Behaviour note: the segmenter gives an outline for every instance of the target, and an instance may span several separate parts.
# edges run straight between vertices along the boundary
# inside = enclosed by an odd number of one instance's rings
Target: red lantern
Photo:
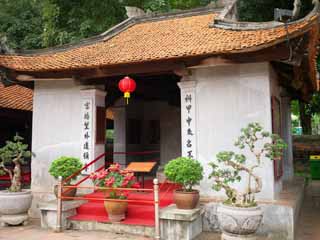
[[[131,78],[127,76],[120,80],[118,86],[120,90],[124,93],[124,97],[126,100],[127,105],[130,97],[130,93],[134,92],[136,88],[136,82]]]

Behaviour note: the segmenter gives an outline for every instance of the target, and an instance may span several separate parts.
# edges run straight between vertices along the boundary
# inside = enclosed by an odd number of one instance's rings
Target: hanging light
[[[131,78],[127,76],[120,80],[118,86],[121,92],[122,91],[124,93],[124,97],[126,100],[126,104],[128,104],[130,96],[131,93],[135,91],[136,87],[136,82]]]

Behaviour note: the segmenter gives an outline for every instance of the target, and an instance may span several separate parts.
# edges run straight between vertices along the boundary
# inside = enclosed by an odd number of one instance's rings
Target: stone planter
[[[18,225],[22,223],[26,225],[28,221],[28,211],[31,206],[32,200],[32,195],[30,190],[22,190],[22,192],[10,192],[6,190],[4,191],[0,191],[0,221],[1,225],[5,226],[8,225]]]
[[[189,192],[181,190],[176,190],[173,197],[174,199],[174,201],[178,209],[193,209],[197,207],[199,201],[200,195],[199,197],[199,192],[200,191],[196,190]]]
[[[109,220],[112,222],[119,222],[124,219],[125,219],[125,215],[127,210],[128,204],[127,202],[121,202],[109,200],[110,201],[105,201],[104,204],[106,210],[108,214]]]
[[[247,208],[242,208],[229,206],[222,204],[220,204],[217,209],[217,215],[220,226],[221,231],[223,232],[222,237],[223,240],[240,239],[255,239],[254,235],[261,223],[263,216],[263,211],[259,206],[255,207]]]

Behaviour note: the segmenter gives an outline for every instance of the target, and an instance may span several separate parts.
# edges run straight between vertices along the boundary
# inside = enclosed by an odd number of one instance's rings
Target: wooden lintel
[[[240,63],[231,59],[225,58],[219,56],[217,57],[212,57],[204,59],[197,65],[189,67],[189,69],[207,68],[208,67],[220,66],[229,65],[237,64]]]
[[[29,75],[21,74],[16,76],[16,80],[25,82],[28,81],[48,81],[51,80],[49,81],[59,80],[57,81],[62,80],[74,80],[74,78],[72,77],[64,78],[50,77],[46,78],[36,77]]]

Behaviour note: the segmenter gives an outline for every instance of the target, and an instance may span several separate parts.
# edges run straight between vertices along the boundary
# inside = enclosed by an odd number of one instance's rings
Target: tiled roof
[[[1,82],[0,85],[0,108],[15,109],[19,110],[32,111],[33,107],[33,90],[24,87],[19,85],[14,85],[7,87],[5,87]],[[113,120],[114,116],[112,110],[108,108],[106,111],[106,118]]]
[[[215,13],[207,13],[201,15],[189,16],[156,20],[137,23],[121,31],[110,38],[84,46],[80,46],[53,53],[47,53],[35,55],[4,55],[0,56],[0,66],[19,71],[25,71],[29,72],[38,71],[55,71],[102,67],[112,65],[134,63],[206,55],[246,52],[258,50],[281,42],[286,41],[287,33],[284,26],[274,28],[253,30],[239,31],[230,30],[213,27],[209,27],[216,15]],[[289,25],[288,30],[291,38],[300,35],[309,29],[310,24],[316,23],[317,17],[314,16],[303,21],[300,21]]]
[[[32,111],[33,99],[33,92],[32,90],[19,85],[14,85],[7,87],[5,87],[1,82],[0,85],[0,108],[15,109],[19,110]]]

